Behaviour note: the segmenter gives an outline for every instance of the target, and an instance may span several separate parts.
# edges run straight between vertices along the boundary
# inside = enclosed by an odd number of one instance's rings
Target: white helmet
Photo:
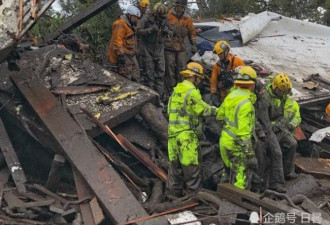
[[[135,6],[131,5],[126,9],[125,15],[126,14],[127,14],[135,16],[139,18],[140,18],[141,14],[140,10]]]

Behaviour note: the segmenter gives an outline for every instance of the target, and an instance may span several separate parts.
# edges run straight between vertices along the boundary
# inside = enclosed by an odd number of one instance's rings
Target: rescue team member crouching
[[[169,100],[167,112],[169,117],[169,121],[168,132],[169,136],[168,145],[168,151],[170,166],[168,173],[167,194],[178,197],[182,195],[183,188],[187,190],[188,195],[192,195],[196,193],[200,190],[202,182],[201,165],[201,156],[199,143],[199,139],[202,134],[202,130],[201,117],[211,116],[215,115],[216,108],[211,106],[204,102],[198,89],[196,88],[204,77],[203,71],[203,67],[199,64],[195,62],[187,63],[186,70],[179,72],[184,78],[183,82],[177,84]]]
[[[218,109],[216,119],[225,123],[221,133],[220,142],[220,151],[221,157],[226,167],[227,167],[225,176],[229,177],[229,183],[233,184],[237,187],[243,189],[249,188],[248,185],[249,169],[255,170],[258,164],[252,145],[252,134],[254,130],[255,118],[255,110],[253,105],[256,100],[256,96],[253,92],[257,76],[256,71],[252,68],[248,66],[245,66],[239,69],[234,81],[234,87],[224,100],[224,101]]]
[[[242,66],[246,66],[242,59],[230,53],[230,46],[228,42],[221,40],[215,44],[213,52],[218,55],[219,59],[217,63],[214,64],[210,81],[210,89],[212,96],[212,101],[217,102],[218,97],[217,90],[221,91],[220,92],[220,101],[222,102],[227,95],[230,89],[233,85],[233,79],[234,71],[237,67]]]
[[[296,127],[301,123],[301,119],[300,115],[299,106],[296,101],[291,98],[289,94],[292,89],[292,84],[289,77],[285,73],[280,73],[275,76],[273,80],[266,85],[266,90],[268,95],[266,96],[268,103],[269,108],[268,109],[272,129],[274,132],[281,147],[282,152],[283,168],[284,178],[287,180],[293,179],[297,177],[297,175],[294,171],[294,159],[297,147],[298,147],[297,141],[295,139],[293,134]]]
[[[134,81],[139,82],[140,76],[138,64],[136,57],[136,53],[137,41],[136,37],[135,28],[134,28],[137,24],[141,15],[140,10],[135,6],[132,5],[127,8],[125,15],[123,15],[113,23],[112,30],[112,37],[109,45],[108,52],[108,61],[118,67],[118,73],[123,76],[129,79]]]

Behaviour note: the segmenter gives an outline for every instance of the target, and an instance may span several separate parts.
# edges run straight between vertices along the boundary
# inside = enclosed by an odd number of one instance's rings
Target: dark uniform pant
[[[284,177],[282,157],[282,150],[280,145],[276,136],[273,132],[271,132],[265,136],[267,136],[267,138],[266,142],[258,141],[256,152],[257,159],[259,164],[258,169],[258,175],[264,178],[266,177],[266,175],[265,171],[267,170],[268,166],[268,161],[269,163],[269,186],[273,186],[277,184],[284,184]],[[267,160],[267,156],[269,156],[269,160]]]
[[[283,165],[284,175],[285,177],[294,172],[294,163],[295,155],[298,145],[296,140],[293,135],[293,134],[288,131],[284,130],[286,131],[282,131],[276,134],[277,138],[282,150],[283,158]]]
[[[164,89],[165,64],[164,49],[163,44],[159,44],[161,45],[147,46],[143,46],[144,48],[144,62],[145,74],[144,78],[145,82],[145,85],[157,91],[161,98],[163,97]]]
[[[178,73],[183,70],[185,70],[184,69],[186,65],[186,53],[185,51],[181,51],[179,52],[175,51],[165,50],[165,54],[166,74],[166,87],[169,94],[173,91],[173,87],[178,83],[182,81],[182,76]]]
[[[124,55],[125,59],[125,64],[117,64],[118,68],[118,72],[120,75],[125,77],[130,80],[135,81],[139,83],[140,81],[140,75],[139,66],[137,61],[136,56]]]
[[[201,156],[198,138],[194,132],[190,131],[184,131],[179,134],[175,137],[170,137],[168,141],[168,149],[170,165],[168,173],[168,180],[166,185],[167,189],[167,193],[178,196],[182,194],[184,187],[189,194],[194,194],[198,192],[201,188],[202,184],[201,161]]]

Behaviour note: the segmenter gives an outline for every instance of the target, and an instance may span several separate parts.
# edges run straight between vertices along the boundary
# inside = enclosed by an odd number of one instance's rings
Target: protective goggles
[[[200,71],[198,68],[193,68],[191,69],[189,68],[185,69],[193,72],[196,73],[201,76],[204,76]]]
[[[256,79],[252,78],[250,75],[246,74],[239,74],[239,73],[235,76],[235,80],[239,80],[246,81],[252,80],[252,81],[256,82]]]
[[[226,44],[222,43],[221,42],[220,48],[224,50],[223,51],[227,50],[229,48]]]
[[[227,44],[222,43],[221,42],[220,47],[223,51],[219,54],[221,54],[227,50],[228,49],[230,48],[226,45]],[[213,53],[216,54],[217,54],[216,50],[214,50]]]

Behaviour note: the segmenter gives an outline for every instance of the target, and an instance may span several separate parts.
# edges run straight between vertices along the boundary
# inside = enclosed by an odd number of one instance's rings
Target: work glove
[[[248,159],[247,165],[249,169],[253,170],[257,170],[258,168],[258,161],[256,157],[254,155],[253,157]]]
[[[123,55],[118,55],[117,60],[117,64],[123,65],[124,63],[125,65],[125,56]]]
[[[196,44],[192,44],[191,49],[191,51],[194,55],[198,50]]]
[[[162,28],[162,32],[165,36],[168,35],[169,35],[170,31],[168,27],[169,26],[163,26]]]
[[[279,133],[281,130],[280,126],[278,125],[280,124],[275,124],[272,126],[272,131],[273,129],[274,133]]]
[[[157,32],[158,31],[158,27],[155,23],[150,29],[150,33],[153,32]]]
[[[258,139],[263,142],[267,141],[266,140],[266,136],[264,132],[259,132],[258,135]]]
[[[286,126],[290,132],[293,132],[295,128],[292,124],[288,123],[287,122]]]

